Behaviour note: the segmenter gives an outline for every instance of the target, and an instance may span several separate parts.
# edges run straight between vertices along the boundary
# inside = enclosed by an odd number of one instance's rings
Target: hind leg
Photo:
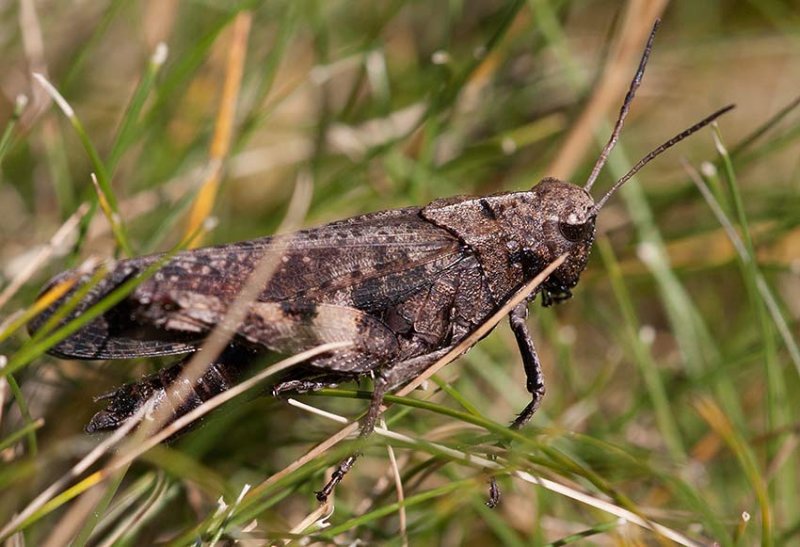
[[[242,347],[231,345],[210,363],[185,396],[178,399],[168,388],[180,377],[186,365],[193,355],[155,373],[95,398],[95,401],[108,400],[107,408],[96,413],[84,429],[89,433],[115,430],[132,417],[150,398],[154,399],[157,405],[170,404],[171,411],[166,424],[173,422],[213,397],[229,389],[240,381],[253,362],[256,354]]]

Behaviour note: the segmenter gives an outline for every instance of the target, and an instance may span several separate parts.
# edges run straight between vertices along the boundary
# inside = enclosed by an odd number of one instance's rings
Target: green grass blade
[[[133,256],[133,250],[131,246],[120,214],[116,197],[111,185],[109,172],[79,119],[70,105],[49,81],[41,74],[34,74],[35,79],[42,85],[70,122],[79,138],[93,166],[97,184],[99,188],[98,197],[101,206],[106,213],[119,247],[126,256]]]
[[[608,241],[603,237],[596,242],[609,275],[609,279],[624,318],[628,343],[633,352],[634,359],[640,371],[656,416],[659,430],[672,457],[678,461],[686,461],[686,450],[682,441],[680,432],[673,414],[673,410],[667,390],[663,383],[656,363],[639,334],[640,326],[630,294],[624,284],[621,270]]]

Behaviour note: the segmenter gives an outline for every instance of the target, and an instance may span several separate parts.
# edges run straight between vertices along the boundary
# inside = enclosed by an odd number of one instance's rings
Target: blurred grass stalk
[[[106,148],[89,115],[102,101],[82,99],[83,77],[98,50],[114,40],[114,23],[133,13],[122,1],[111,1],[77,53],[51,74],[65,74],[58,86],[82,116],[42,76],[41,80],[68,119],[98,180],[94,191],[88,177],[72,177],[68,146],[50,114],[21,143],[44,143],[33,156],[47,165],[56,206],[47,208],[49,194],[30,181],[31,210],[71,217],[80,198],[95,205],[81,216],[73,254],[83,253],[94,211],[99,206],[109,220],[115,244],[124,254],[173,246],[174,228],[190,211],[189,232],[214,211],[224,219],[247,220],[235,207],[248,187],[225,186],[223,164],[265,133],[299,138],[303,153],[262,161],[252,170],[273,194],[274,180],[294,180],[293,168],[311,169],[316,187],[314,219],[425,201],[435,195],[532,183],[533,172],[570,178],[597,141],[607,140],[606,117],[617,109],[644,36],[666,2],[627,2],[597,83],[587,78],[563,26],[569,15],[578,18],[568,2],[529,1],[505,3],[480,25],[468,26],[471,6],[455,2],[438,8],[399,1],[388,6],[346,6],[323,2],[274,4],[248,1],[199,13],[176,8],[136,83]],[[604,323],[591,316],[572,326],[579,335],[597,328],[601,344],[582,337],[580,347],[563,341],[554,312],[543,311],[541,322],[555,335],[555,365],[547,406],[536,418],[549,428],[510,434],[498,416],[526,392],[512,375],[502,328],[467,357],[477,372],[449,384],[437,378],[444,402],[393,398],[403,406],[389,416],[396,442],[410,457],[402,469],[403,501],[392,501],[392,491],[367,491],[373,503],[361,513],[353,499],[372,470],[368,460],[351,475],[336,504],[336,523],[319,534],[328,539],[381,538],[401,508],[407,512],[409,542],[457,537],[498,540],[510,545],[552,541],[561,545],[600,533],[625,541],[631,528],[584,509],[569,492],[531,487],[546,480],[592,497],[645,522],[650,514],[679,528],[701,527],[696,537],[712,537],[724,545],[792,542],[800,531],[797,483],[795,374],[786,374],[781,342],[797,368],[800,356],[784,306],[759,264],[733,167],[759,161],[800,139],[798,126],[748,147],[791,112],[791,107],[734,149],[733,160],[721,145],[723,182],[708,177],[700,190],[734,245],[748,299],[735,309],[753,325],[739,345],[715,339],[716,328],[672,264],[664,240],[682,233],[660,223],[666,217],[633,180],[621,192],[636,233],[639,257],[649,270],[687,379],[663,367],[660,353],[650,344],[634,276],[619,263],[608,239],[597,240],[613,296],[596,314],[621,312],[622,319]],[[134,543],[148,537],[148,522],[164,523],[173,544],[228,537],[250,538],[276,530],[304,528],[314,486],[320,485],[324,467],[347,450],[318,453],[302,467],[281,467],[274,462],[294,447],[325,435],[299,429],[267,439],[236,433],[249,425],[221,416],[177,445],[152,448],[132,469],[117,473],[105,492],[89,488],[112,473],[108,465],[55,498],[27,521],[26,536],[32,545],[52,532],[54,520],[65,525],[49,541]],[[6,450],[27,438],[27,460],[12,460],[0,474],[0,488],[28,500],[30,483],[57,485],[63,445],[53,432],[59,408],[46,415],[48,429],[30,408],[45,408],[13,382],[12,372],[28,375],[32,361],[71,330],[46,331],[16,347],[3,371],[24,419],[0,441]],[[554,56],[568,87],[585,106],[548,171],[546,145],[563,127],[573,105],[546,106],[534,121],[511,98],[537,84],[519,76],[531,60],[514,50],[532,43]],[[515,479],[505,491],[509,505],[489,514],[478,508],[485,493],[476,463],[496,439],[515,440],[504,469],[517,477],[528,469],[545,472],[553,478]],[[36,308],[26,308],[45,270],[46,257],[7,295],[24,310],[3,325],[1,337],[8,344]],[[261,203],[258,221],[226,223],[221,238],[275,229],[283,203],[280,195]],[[44,55],[29,44],[44,40],[32,2],[21,2],[22,31],[30,68],[47,75]],[[352,149],[331,145],[367,131],[368,122],[410,112],[412,122]],[[17,117],[25,106],[18,104],[0,140],[0,164],[16,162]],[[595,357],[619,340],[639,376],[619,385],[612,381],[628,360]],[[120,196],[149,194],[155,205],[123,220],[126,198],[117,199],[112,179]],[[758,6],[785,31],[795,28],[779,2]],[[609,163],[609,173],[619,177],[631,165],[620,144]],[[720,40],[724,6],[714,4],[708,41]],[[214,167],[184,186],[174,183],[198,164]],[[750,400],[761,376],[766,377],[762,414]],[[606,401],[628,402],[612,420],[600,414]],[[217,100],[218,80],[202,73],[225,64],[221,99]],[[749,526],[738,516],[759,506],[760,526]],[[240,413],[259,431],[260,406]],[[425,57],[429,31],[439,47],[435,61]],[[125,296],[116,293],[88,315],[84,322]],[[592,301],[584,283],[573,307]],[[353,394],[341,389],[325,401],[334,404]],[[716,443],[724,441],[737,461],[732,463]],[[182,194],[167,202],[162,184]],[[657,535],[633,536],[633,541],[661,541]],[[619,393],[641,379],[644,390]],[[179,499],[195,511],[174,512]],[[783,230],[797,229],[786,213]],[[699,221],[688,228],[696,234],[705,229]],[[441,434],[433,450],[428,433]],[[141,10],[171,9],[167,2]],[[230,48],[227,29],[239,35]],[[449,425],[437,430],[431,415]],[[764,449],[753,432],[764,430]],[[223,498],[233,503],[224,510],[216,501]],[[669,13],[678,20],[683,4]],[[414,21],[420,9],[425,25]]]

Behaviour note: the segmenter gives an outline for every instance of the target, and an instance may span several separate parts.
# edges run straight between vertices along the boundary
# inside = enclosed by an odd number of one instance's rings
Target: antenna
[[[736,105],[730,104],[710,115],[694,125],[673,137],[650,152],[637,162],[625,175],[615,182],[611,188],[595,205],[590,212],[590,215],[594,215],[617,190],[651,160],[663,152],[692,134],[713,122],[722,115],[733,109]]]
[[[625,119],[628,113],[637,89],[641,83],[644,73],[652,48],[656,32],[660,24],[660,20],[658,17],[654,23],[637,70],[632,80],[628,91],[624,100],[616,123],[609,140],[601,152],[584,187],[587,192],[589,192],[606,162],[609,155],[618,140]]]

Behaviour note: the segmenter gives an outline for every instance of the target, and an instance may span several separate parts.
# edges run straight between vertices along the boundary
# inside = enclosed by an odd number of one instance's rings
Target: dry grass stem
[[[83,203],[61,226],[51,238],[37,253],[15,276],[9,284],[5,287],[0,295],[0,308],[3,308],[10,298],[41,268],[45,265],[54,252],[62,247],[70,236],[74,235],[84,215],[88,212],[89,208],[88,203]]]
[[[613,43],[601,76],[594,88],[591,97],[571,129],[557,155],[546,171],[547,175],[566,180],[570,180],[574,172],[596,140],[597,128],[612,110],[617,107],[630,81],[631,67],[636,65],[636,60],[647,37],[654,20],[660,16],[667,4],[667,0],[655,0],[650,2],[628,2],[621,29]]]
[[[389,459],[391,473],[394,480],[397,495],[397,499],[399,506],[398,512],[399,524],[399,532],[401,539],[401,543],[404,547],[408,547],[407,513],[404,504],[405,497],[401,474],[397,459],[393,448],[390,444],[386,447]],[[381,420],[380,427],[388,430],[384,420]]]
[[[247,42],[252,21],[252,12],[242,11],[237,14],[231,29],[231,37],[227,56],[226,69],[219,109],[218,109],[214,134],[210,145],[207,178],[201,187],[190,212],[186,231],[187,235],[195,234],[213,210],[222,176],[225,159],[230,149],[231,139],[247,50]],[[202,242],[201,237],[194,237],[189,244],[189,248],[199,246]]]
[[[677,531],[649,520],[608,500],[594,496],[555,481],[534,475],[526,471],[516,469],[511,475],[531,484],[536,485],[612,515],[616,516],[636,525],[654,532],[678,544],[688,547],[702,547],[700,543],[694,541]],[[507,471],[511,463],[501,458],[491,460],[471,453],[453,449],[447,446],[425,440],[425,441],[389,430],[382,426],[375,427],[375,433],[385,438],[413,446],[424,446],[455,459],[486,470]],[[291,400],[292,406],[339,423],[349,423],[347,418],[325,411],[295,400]]]

